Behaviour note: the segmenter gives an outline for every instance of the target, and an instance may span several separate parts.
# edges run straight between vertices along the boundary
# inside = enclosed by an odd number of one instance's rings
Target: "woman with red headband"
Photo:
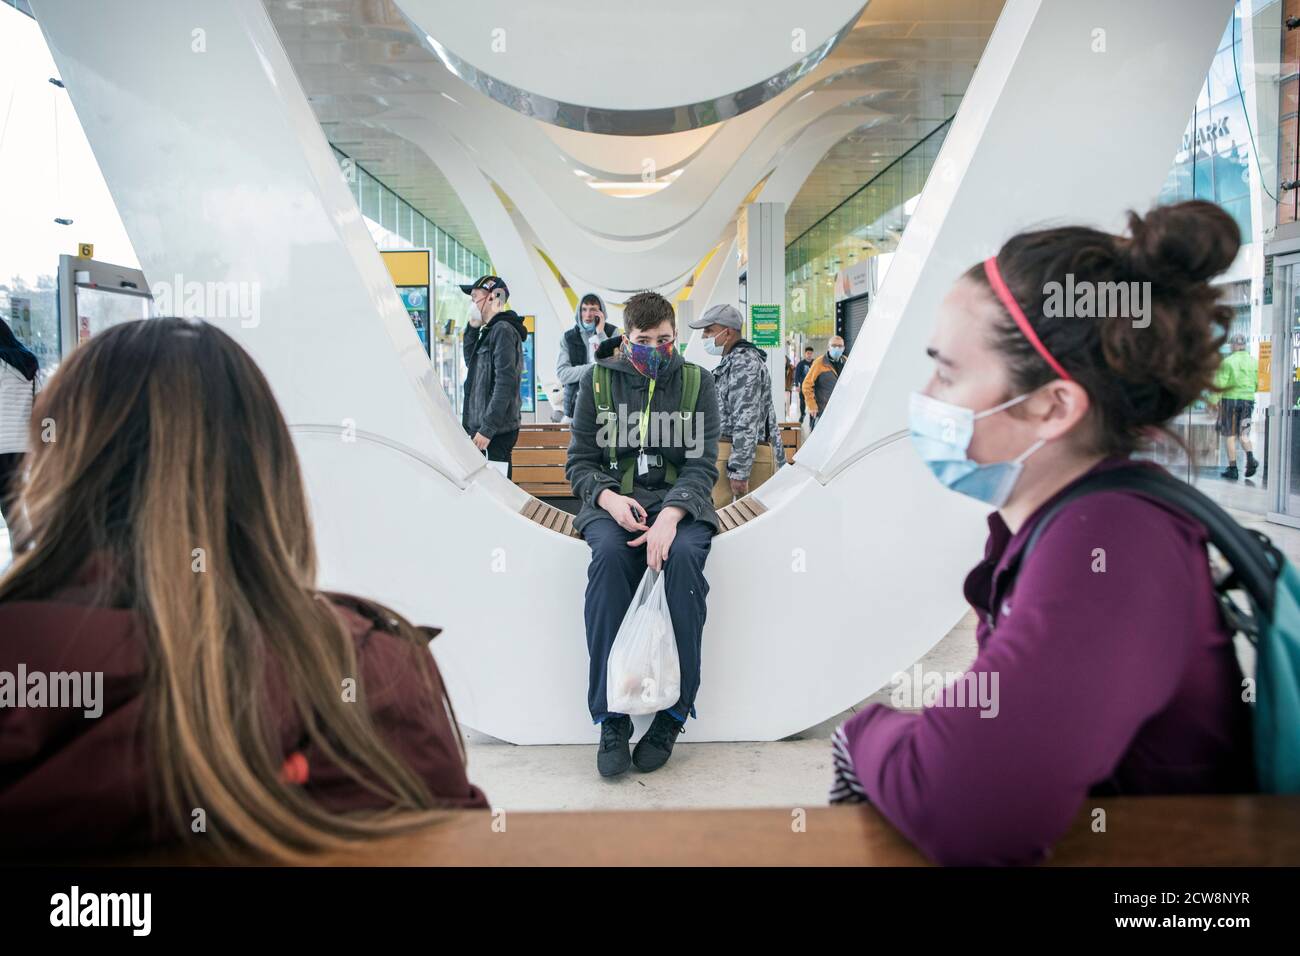
[[[911,405],[914,446],[942,484],[992,505],[985,555],[965,579],[965,596],[979,615],[978,656],[962,682],[980,694],[950,695],[914,714],[875,705],[856,714],[835,733],[833,802],[867,799],[933,860],[962,864],[1020,863],[1042,859],[1092,795],[1231,792],[1255,790],[1249,715],[1231,637],[1221,623],[1200,524],[1152,500],[1118,490],[1089,493],[1062,506],[1021,563],[1020,557],[1038,522],[1085,476],[1113,469],[1158,467],[1131,459],[1149,437],[1212,385],[1231,314],[1208,281],[1232,264],[1241,240],[1235,221],[1212,203],[1188,202],[1130,215],[1127,237],[1072,226],[1020,234],[960,279],[943,302],[928,352],[935,364],[932,379]],[[1059,289],[1088,290],[1131,290],[1124,313],[1085,318],[1060,305]]]

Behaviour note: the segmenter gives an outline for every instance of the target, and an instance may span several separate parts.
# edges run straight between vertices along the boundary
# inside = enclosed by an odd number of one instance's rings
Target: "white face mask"
[[[478,323],[482,321],[483,317],[482,312],[478,304],[472,301],[470,308],[470,317],[471,321]]]
[[[707,353],[711,355],[722,355],[724,352],[724,347],[718,343],[716,338],[705,337],[701,340]]]

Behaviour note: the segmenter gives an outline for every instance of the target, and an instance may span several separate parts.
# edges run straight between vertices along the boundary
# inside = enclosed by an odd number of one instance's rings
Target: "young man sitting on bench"
[[[660,768],[667,760],[688,716],[695,716],[694,702],[700,680],[700,650],[708,589],[703,570],[718,523],[712,501],[719,431],[719,416],[713,378],[683,359],[676,346],[675,316],[671,304],[659,294],[644,291],[629,298],[624,311],[625,335],[602,344],[595,365],[583,375],[574,412],[566,475],[582,506],[573,526],[592,547],[585,606],[586,633],[590,657],[588,702],[593,721],[602,725],[597,768],[604,777],[621,774],[632,764],[645,773]],[[629,715],[607,711],[606,666],[612,643],[647,566],[665,572],[665,589],[681,664],[680,697],[675,705],[658,713],[633,753],[628,752],[633,725]]]

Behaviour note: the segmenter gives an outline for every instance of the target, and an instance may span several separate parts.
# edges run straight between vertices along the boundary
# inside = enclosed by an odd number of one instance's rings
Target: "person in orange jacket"
[[[817,358],[802,382],[801,389],[810,417],[810,428],[815,428],[816,421],[821,415],[830,398],[845,362],[843,338],[837,335],[830,339],[827,353]]]

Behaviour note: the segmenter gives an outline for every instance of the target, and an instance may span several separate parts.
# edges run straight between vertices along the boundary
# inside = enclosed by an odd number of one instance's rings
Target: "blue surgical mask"
[[[720,355],[724,354],[724,347],[717,343],[716,337],[703,337],[702,342],[706,352],[711,355]]]
[[[1046,443],[1041,439],[1012,461],[981,464],[968,458],[968,449],[973,436],[975,421],[1004,410],[1026,399],[1028,393],[978,413],[964,407],[946,403],[916,391],[911,396],[909,422],[913,446],[938,480],[948,488],[999,508],[1008,500],[1027,458]]]
[[[830,347],[828,351],[831,359],[838,360],[842,356],[844,351],[842,347]]]
[[[580,324],[583,331],[588,333],[594,331],[596,327],[596,321],[592,321],[580,320]]]

